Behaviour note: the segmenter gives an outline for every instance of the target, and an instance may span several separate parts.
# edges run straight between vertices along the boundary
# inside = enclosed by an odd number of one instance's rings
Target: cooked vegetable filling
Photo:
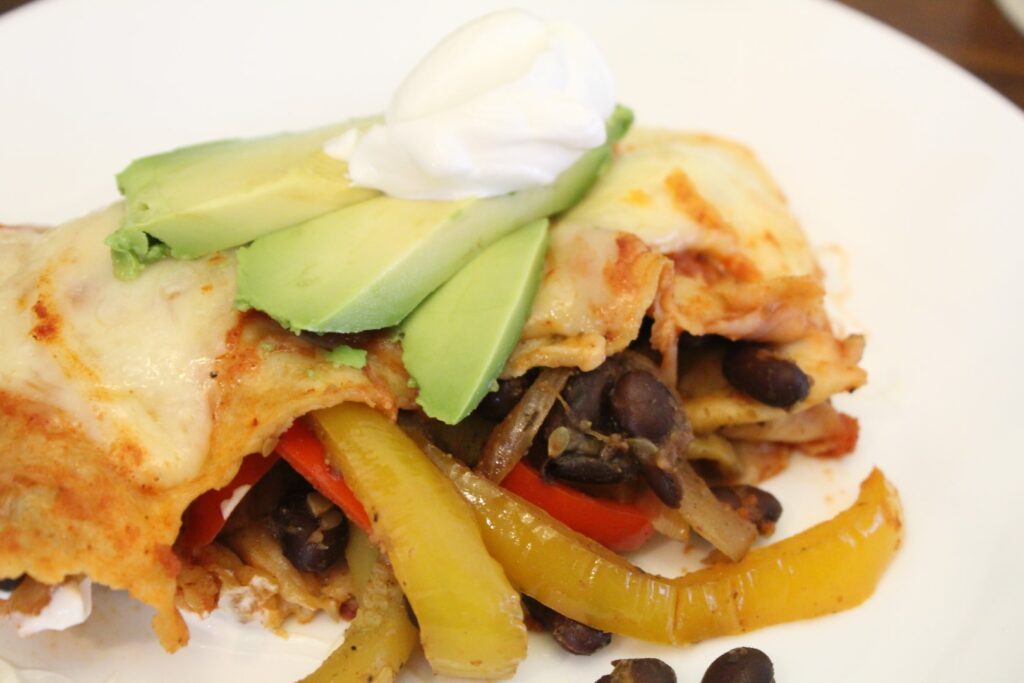
[[[15,500],[0,532],[33,554],[0,553],[0,613],[41,614],[64,576],[82,574],[131,592],[157,608],[156,629],[168,650],[188,639],[178,607],[204,614],[223,606],[281,632],[289,619],[354,619],[342,645],[307,681],[389,680],[419,647],[438,674],[487,679],[511,677],[526,654],[526,626],[545,631],[574,656],[594,653],[617,635],[676,645],[846,609],[868,598],[902,539],[899,497],[880,472],[873,471],[850,509],[791,538],[767,545],[784,507],[760,482],[783,470],[794,452],[838,458],[856,447],[859,423],[832,406],[831,397],[864,384],[862,336],[837,337],[824,313],[820,270],[780,194],[747,150],[714,138],[638,130],[619,141],[632,116],[620,109],[606,144],[584,156],[584,177],[511,195],[435,204],[366,195],[356,187],[272,216],[271,222],[231,236],[230,245],[256,240],[240,257],[165,241],[193,262],[165,259],[142,270],[155,229],[192,239],[170,214],[129,226],[134,283],[114,281],[102,241],[126,215],[118,207],[45,235],[1,230],[0,267],[13,274],[0,292],[0,315],[11,335],[0,368],[23,383],[2,388],[0,493]],[[706,569],[675,577],[649,575],[623,556],[660,537],[705,553]],[[233,199],[257,208],[303,178],[288,171],[282,150],[305,137],[230,146],[233,159],[255,154],[272,166],[251,196]],[[131,358],[155,374],[146,385],[103,345],[96,310],[118,315],[125,291],[133,295],[125,342],[143,337]],[[670,680],[658,660],[620,660],[609,680]],[[233,306],[238,257],[253,307],[270,296],[283,307],[240,313]],[[232,213],[203,193],[175,198],[176,206],[204,206],[203,221],[216,223]],[[342,279],[348,290],[313,296],[297,285],[308,275],[319,286]],[[33,391],[50,384],[69,388],[56,408]],[[165,330],[174,344],[142,347],[150,329]],[[403,241],[387,243],[380,230],[401,221]],[[762,666],[748,654],[711,667]],[[80,428],[92,420],[113,430],[94,439]],[[302,166],[319,167],[319,152],[302,147]],[[206,188],[195,178],[177,178],[176,188]],[[126,396],[94,391],[97,386],[126,386]],[[64,490],[81,497],[73,507],[61,500]]]

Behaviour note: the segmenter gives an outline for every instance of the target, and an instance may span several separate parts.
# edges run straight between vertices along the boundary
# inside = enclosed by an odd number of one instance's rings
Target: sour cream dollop
[[[610,71],[594,42],[578,27],[565,21],[546,21],[524,11],[508,10],[486,15],[458,29],[433,49],[402,83],[386,111],[384,121],[361,133],[353,131],[327,142],[326,153],[348,161],[351,179],[357,185],[375,188],[395,197],[438,200],[493,196],[550,183],[590,149],[605,143],[605,122],[615,107],[615,90]]]

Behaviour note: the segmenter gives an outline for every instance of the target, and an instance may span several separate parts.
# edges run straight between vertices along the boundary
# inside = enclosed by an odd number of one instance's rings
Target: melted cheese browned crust
[[[156,607],[155,630],[168,650],[185,643],[188,632],[174,605],[179,560],[172,550],[185,508],[200,494],[230,481],[245,454],[268,451],[291,421],[308,411],[345,401],[360,401],[392,414],[414,401],[396,343],[383,337],[360,339],[371,355],[364,371],[332,365],[321,351],[261,316],[234,310],[234,260],[230,253],[190,262],[168,261],[153,265],[132,284],[114,281],[103,238],[118,226],[123,208],[116,206],[51,231],[0,229],[0,444],[0,576],[29,575],[48,584],[82,573]],[[637,130],[619,146],[617,161],[583,202],[555,223],[542,282],[532,312],[504,373],[516,377],[534,367],[573,366],[589,371],[636,340],[645,314],[655,319],[651,343],[663,353],[666,375],[675,376],[678,337],[683,333],[762,341],[801,366],[814,379],[810,396],[793,410],[806,410],[864,382],[860,338],[836,339],[823,312],[821,274],[805,238],[775,185],[750,152],[738,145],[706,136]],[[728,427],[759,424],[762,431],[779,426],[788,412],[760,404],[727,385],[714,347],[684,359],[680,390],[697,433],[730,435]]]
[[[676,376],[677,342],[682,333],[764,342],[798,363],[815,380],[811,396],[792,410],[800,411],[862,385],[867,376],[858,366],[862,339],[839,340],[833,334],[824,309],[823,276],[810,245],[777,186],[752,153],[739,144],[706,135],[640,129],[632,131],[618,147],[615,162],[585,199],[555,223],[541,287],[521,339],[504,374],[517,377],[535,366],[573,366],[590,370],[637,338],[644,314],[654,317],[651,344],[663,354],[666,376]],[[689,364],[697,375],[682,378],[682,389],[699,430],[709,432],[724,426],[770,420],[785,414],[742,395],[724,383],[717,356]]]
[[[167,262],[130,285],[113,280],[103,237],[117,227],[121,209],[117,206],[48,232],[0,229],[0,324],[5,331],[0,358],[0,577],[27,573],[43,583],[58,583],[68,575],[85,574],[106,585],[124,589],[158,610],[153,623],[163,645],[173,651],[187,640],[187,630],[173,603],[180,561],[172,550],[185,508],[201,493],[228,483],[246,454],[267,451],[295,418],[311,410],[345,401],[360,401],[392,414],[409,398],[402,369],[395,367],[395,345],[382,339],[371,344],[369,363],[363,371],[332,365],[320,350],[260,316],[238,314],[233,307],[233,258],[223,255],[195,262]]]
[[[650,306],[669,267],[669,262],[632,234],[560,224],[552,232],[543,278],[530,315],[518,344],[505,368],[504,376],[520,376],[533,367],[578,367],[586,371],[596,368],[610,355],[623,350],[635,339],[645,313]]]

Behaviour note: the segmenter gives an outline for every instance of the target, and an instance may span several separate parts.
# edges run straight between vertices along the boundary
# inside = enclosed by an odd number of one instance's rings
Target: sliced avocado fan
[[[367,126],[378,119],[364,119],[300,133],[289,133],[252,139],[227,140],[192,146],[135,160],[117,176],[118,186],[126,201],[126,214],[122,227],[107,238],[106,244],[111,247],[115,273],[121,279],[136,278],[147,264],[168,256],[187,260],[245,244],[260,236],[379,195],[378,191],[352,186],[347,176],[347,164],[322,152],[323,143],[347,130]]]
[[[612,158],[612,147],[625,133],[632,121],[632,111],[620,106],[609,119],[606,143],[587,152],[550,185],[490,198],[440,202],[377,197],[265,236],[238,251],[237,305],[264,311],[292,331],[335,332],[349,333],[394,326],[407,317],[425,298],[491,244],[517,228],[568,209],[583,197]]]
[[[404,365],[420,389],[417,401],[427,415],[450,424],[459,423],[478,405],[500,373],[519,338],[539,286],[548,242],[548,220],[542,219],[508,234],[487,248],[432,294],[401,324]]]

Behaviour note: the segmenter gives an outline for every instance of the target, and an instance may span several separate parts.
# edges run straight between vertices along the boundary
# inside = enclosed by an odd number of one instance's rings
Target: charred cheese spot
[[[122,439],[115,442],[111,449],[111,455],[113,460],[123,471],[127,472],[135,469],[143,465],[145,459],[145,455],[143,450],[138,443],[126,439]]]
[[[701,250],[684,250],[672,255],[678,274],[686,277],[702,279],[706,284],[713,285],[727,279],[731,279],[740,282],[753,282],[761,278],[756,266],[745,255],[736,253],[723,255]]]
[[[698,192],[689,178],[680,168],[675,168],[665,177],[664,182],[670,193],[674,204],[677,209],[702,227],[712,230],[732,231],[731,227],[722,218],[717,209]]]
[[[37,321],[30,333],[33,339],[40,342],[47,342],[51,341],[58,335],[60,327],[60,317],[52,313],[43,299],[37,299],[35,303],[32,307],[32,311]]]
[[[119,225],[123,209],[116,205],[47,233],[3,233],[4,250],[0,250],[0,323],[10,333],[0,341],[0,386],[57,405],[94,440],[107,445],[124,470],[142,482],[170,485],[190,478],[199,468],[208,445],[212,417],[208,396],[213,384],[208,372],[225,347],[225,334],[239,317],[232,307],[233,271],[229,258],[216,267],[207,262],[164,262],[130,284],[114,279],[109,251],[102,240]],[[31,308],[21,313],[13,302],[30,295]],[[117,444],[134,443],[134,451]]]

